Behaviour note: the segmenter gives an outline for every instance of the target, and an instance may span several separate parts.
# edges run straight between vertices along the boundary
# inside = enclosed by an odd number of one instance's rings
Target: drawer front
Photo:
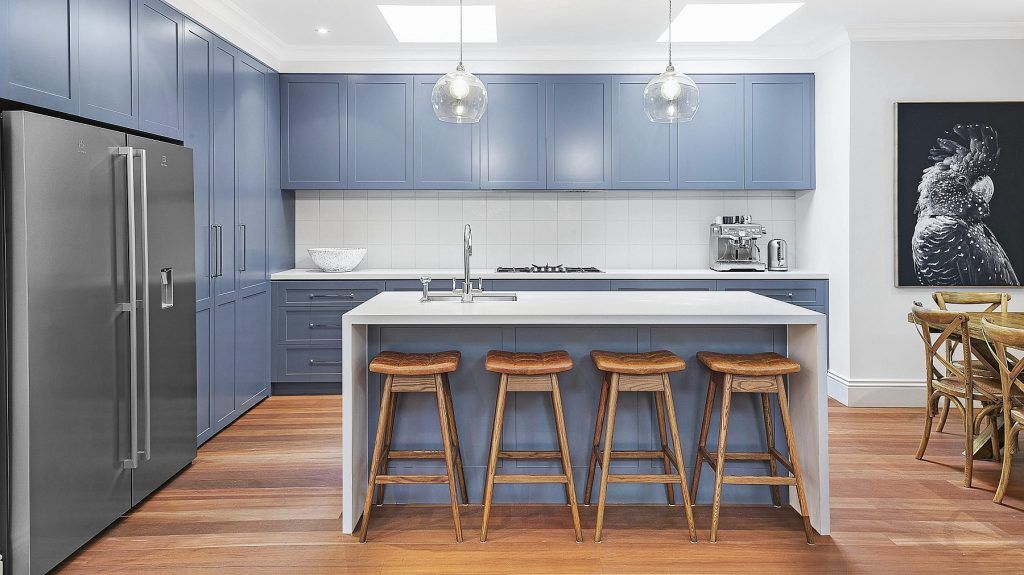
[[[716,280],[611,280],[611,290],[616,291],[716,291]]]
[[[609,280],[589,279],[492,279],[491,284],[492,291],[609,291]]]
[[[722,291],[749,291],[785,302],[803,306],[811,305],[818,306],[826,306],[827,288],[827,282],[822,280],[719,280],[718,289]]]
[[[774,299],[789,303],[800,304],[814,304],[818,302],[815,289],[780,289],[774,288],[768,289],[756,288],[742,291],[750,291]],[[736,290],[725,290],[728,291],[738,291]]]
[[[278,343],[317,343],[340,342],[342,338],[342,315],[356,306],[325,309],[314,307],[284,309],[283,333]]]
[[[351,302],[364,302],[378,294],[378,290],[372,289],[321,288],[308,287],[287,287],[284,291],[284,303],[289,304],[320,305],[335,305]]]
[[[284,348],[284,371],[283,376],[334,375],[341,376],[341,366],[342,352],[340,347],[313,348],[299,347]]]

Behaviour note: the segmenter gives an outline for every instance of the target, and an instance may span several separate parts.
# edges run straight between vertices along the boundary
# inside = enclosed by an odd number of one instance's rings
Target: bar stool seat
[[[728,354],[702,351],[697,354],[698,359],[708,367],[711,371],[736,375],[757,376],[772,376],[788,374],[799,372],[801,367],[798,362],[774,352],[750,354]]]
[[[542,375],[565,372],[571,370],[573,366],[572,358],[564,351],[551,351],[539,353],[530,353],[499,351],[489,351],[486,357],[485,367],[488,371],[511,375]]]
[[[591,356],[597,368],[602,372],[636,375],[646,375],[670,373],[684,370],[686,366],[685,362],[675,354],[669,351],[663,350],[639,353],[628,353],[593,350]]]
[[[369,364],[369,371],[389,375],[431,375],[454,372],[457,368],[460,358],[460,351],[449,351],[434,353],[404,353],[389,351],[384,351],[377,355]]]

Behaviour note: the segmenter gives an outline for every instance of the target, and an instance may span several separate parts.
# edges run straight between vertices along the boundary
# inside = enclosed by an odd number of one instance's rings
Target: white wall
[[[967,101],[1024,100],[1024,40],[966,41],[853,42],[851,48],[849,221],[850,225],[849,274],[849,372],[841,374],[846,377],[851,405],[922,405],[923,400],[923,373],[920,341],[905,318],[913,301],[929,301],[931,289],[894,288],[894,101]],[[841,270],[833,270],[833,284],[840,279]],[[832,366],[835,371],[846,368],[840,360]],[[1024,300],[1018,289],[1013,301]],[[1006,158],[1002,161],[1024,161],[1020,158]],[[826,175],[819,166],[819,181]]]

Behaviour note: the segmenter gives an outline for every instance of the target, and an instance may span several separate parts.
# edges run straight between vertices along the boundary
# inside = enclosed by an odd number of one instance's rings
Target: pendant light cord
[[[672,16],[673,12],[672,5],[672,0],[669,0],[668,4],[669,6],[669,11],[668,38],[668,67],[673,69],[672,56]]]
[[[459,61],[458,70],[464,70],[463,61],[463,0],[460,0],[459,9]]]

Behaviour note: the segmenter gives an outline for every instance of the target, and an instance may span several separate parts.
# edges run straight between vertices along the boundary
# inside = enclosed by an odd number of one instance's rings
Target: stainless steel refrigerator
[[[191,462],[196,454],[196,373],[195,266],[192,155],[189,148],[34,113],[20,111],[0,113],[0,182],[3,192],[3,362],[5,382],[1,404],[4,459],[0,529],[5,574],[45,574]]]

